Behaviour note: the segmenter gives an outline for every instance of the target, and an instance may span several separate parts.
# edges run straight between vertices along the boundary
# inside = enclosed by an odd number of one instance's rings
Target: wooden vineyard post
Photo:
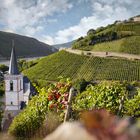
[[[123,95],[120,101],[120,104],[119,109],[117,114],[118,116],[121,115],[121,112],[123,108],[124,98],[124,97]]]
[[[72,103],[72,99],[74,94],[74,88],[72,87],[69,92],[69,95],[67,107],[64,119],[64,122],[68,121],[70,116],[71,107]]]

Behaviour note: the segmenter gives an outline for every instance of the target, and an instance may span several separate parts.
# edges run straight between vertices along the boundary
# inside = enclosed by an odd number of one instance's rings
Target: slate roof
[[[17,63],[17,59],[15,51],[15,50],[14,46],[12,49],[10,62],[9,69],[9,74],[12,75],[18,75],[19,73]]]
[[[30,93],[32,96],[36,95],[36,91],[34,87],[26,75],[25,77],[24,75],[23,80],[24,86],[23,84],[24,88],[24,93],[25,91],[25,85],[26,83],[30,83]]]

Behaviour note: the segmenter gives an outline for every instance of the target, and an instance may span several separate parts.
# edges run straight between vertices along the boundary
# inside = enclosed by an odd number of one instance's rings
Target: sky
[[[50,45],[57,44],[65,43],[76,39],[82,36],[85,36],[89,29],[95,29],[101,26],[105,26],[113,23],[117,20],[124,20],[136,15],[140,15],[140,0],[0,0],[0,30],[3,31],[15,33],[26,36],[33,37]]]

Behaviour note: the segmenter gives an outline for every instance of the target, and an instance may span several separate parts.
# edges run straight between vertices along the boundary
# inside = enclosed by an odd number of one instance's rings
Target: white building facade
[[[5,78],[5,110],[20,110],[21,102],[24,101],[23,92],[23,76],[21,75],[6,75]]]

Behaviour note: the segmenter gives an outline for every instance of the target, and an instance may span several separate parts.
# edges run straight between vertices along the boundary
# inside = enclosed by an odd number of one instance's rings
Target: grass
[[[92,50],[95,51],[105,51],[116,52],[120,52],[134,54],[140,54],[140,36],[131,36],[133,37],[129,37],[118,40],[113,41],[109,42],[106,42],[94,45],[93,47],[92,45]]]
[[[123,80],[132,81],[139,81],[140,79],[140,61],[138,60],[117,59],[111,58],[90,57],[80,55],[73,54],[63,51],[56,53],[42,59],[34,66],[22,72],[26,75],[32,80],[40,80],[57,81],[59,76],[68,77],[69,77],[73,80],[81,79],[83,78],[86,80],[116,80],[125,81]]]

